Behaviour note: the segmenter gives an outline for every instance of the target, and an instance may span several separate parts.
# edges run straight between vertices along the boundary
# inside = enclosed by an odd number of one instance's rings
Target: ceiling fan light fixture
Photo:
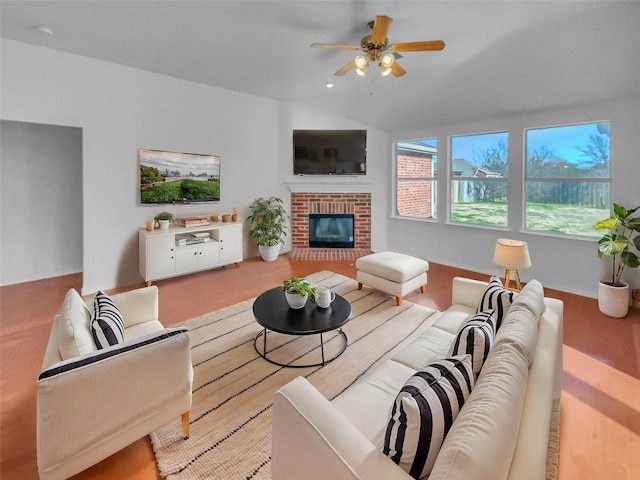
[[[356,55],[355,61],[356,73],[360,76],[364,77],[366,74],[368,67],[369,61],[366,57],[362,55],[358,55],[357,57]]]
[[[387,53],[380,58],[379,66],[380,74],[383,77],[388,76],[392,71],[391,66],[394,62],[394,57],[391,53]]]

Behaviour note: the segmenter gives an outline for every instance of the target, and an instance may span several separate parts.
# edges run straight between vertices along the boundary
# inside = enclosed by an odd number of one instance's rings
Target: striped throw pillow
[[[417,479],[430,473],[445,437],[472,389],[474,382],[470,354],[436,361],[414,374],[405,384],[395,399],[385,434],[382,452],[412,476]]]
[[[124,320],[119,310],[111,298],[102,291],[98,291],[94,299],[94,317],[91,323],[92,333],[97,349],[103,349],[124,342]]]
[[[467,354],[471,355],[472,361],[472,369],[475,376],[477,378],[493,344],[496,331],[496,322],[494,316],[494,310],[488,310],[476,314],[462,324],[448,352],[448,356],[455,356]]]
[[[483,295],[476,311],[478,313],[489,310],[495,310],[494,314],[496,321],[496,331],[500,328],[503,319],[512,304],[514,297],[514,292],[507,290],[498,277],[491,277],[490,281]]]

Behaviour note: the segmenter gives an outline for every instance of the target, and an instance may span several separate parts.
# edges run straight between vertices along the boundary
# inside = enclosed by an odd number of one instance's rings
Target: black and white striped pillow
[[[412,376],[405,384],[395,400],[385,434],[382,452],[412,476],[417,479],[430,473],[445,437],[464,403],[469,396],[474,384],[470,354],[436,361],[432,363]]]
[[[496,330],[496,321],[494,317],[494,310],[489,310],[475,314],[461,326],[454,341],[449,349],[448,356],[454,356],[468,354],[472,356],[472,369],[476,379],[484,363],[494,342]]]
[[[496,321],[496,332],[500,327],[503,319],[512,304],[514,296],[514,292],[507,290],[498,277],[491,277],[490,281],[483,295],[476,311],[478,313],[489,310],[495,310],[494,314]]]
[[[94,299],[94,317],[91,323],[92,334],[97,348],[102,349],[124,342],[124,320],[119,310],[111,298],[102,291],[98,291]]]

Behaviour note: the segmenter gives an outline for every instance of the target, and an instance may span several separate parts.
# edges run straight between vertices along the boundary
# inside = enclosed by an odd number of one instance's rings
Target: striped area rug
[[[162,427],[150,435],[160,474],[171,479],[270,479],[271,429],[272,402],[275,391],[298,375],[304,376],[329,399],[336,397],[370,369],[409,343],[435,321],[434,310],[405,301],[398,308],[394,298],[366,289],[358,290],[356,281],[335,273],[324,271],[306,277],[315,284],[328,286],[351,302],[353,316],[343,328],[348,337],[348,347],[342,355],[324,367],[292,368],[277,367],[261,358],[254,349],[254,338],[261,328],[254,320],[252,312],[252,299],[184,323],[192,336],[192,359],[194,367],[194,381],[189,440],[182,440],[179,419]],[[285,362],[315,363],[320,356],[318,335],[298,337],[269,332],[267,343],[270,357]],[[343,344],[335,332],[325,336],[325,355],[329,358]]]

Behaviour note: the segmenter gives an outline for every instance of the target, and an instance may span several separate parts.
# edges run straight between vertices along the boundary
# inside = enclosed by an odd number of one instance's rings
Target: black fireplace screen
[[[354,248],[354,214],[309,214],[309,246],[313,248]]]

